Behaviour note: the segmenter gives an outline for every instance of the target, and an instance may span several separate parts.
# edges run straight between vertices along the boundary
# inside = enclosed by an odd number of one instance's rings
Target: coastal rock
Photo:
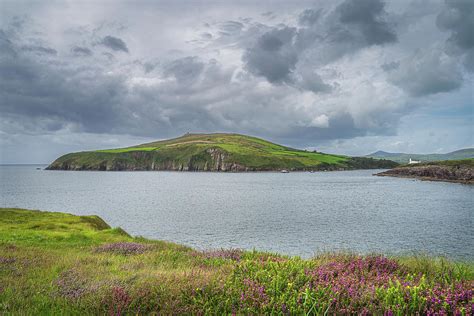
[[[422,165],[418,166],[407,166],[391,169],[376,175],[381,176],[408,177],[426,180],[433,180],[454,182],[469,183],[474,184],[474,170],[471,165]]]

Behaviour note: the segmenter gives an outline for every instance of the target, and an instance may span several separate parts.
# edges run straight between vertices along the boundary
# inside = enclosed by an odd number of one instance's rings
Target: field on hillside
[[[119,228],[113,229],[97,216],[81,216],[16,209],[0,209],[0,314],[183,314],[277,314],[284,315],[303,314],[310,315],[335,314],[428,314],[432,313],[470,315],[473,311],[474,263],[449,262],[445,259],[411,256],[407,257],[361,256],[353,254],[325,254],[308,260],[255,251],[229,250],[198,251],[172,243],[132,237]]]
[[[106,153],[118,153],[134,151],[151,151],[153,150],[165,152],[171,156],[178,155],[182,151],[186,152],[195,147],[199,150],[218,147],[223,149],[236,158],[241,158],[246,157],[245,162],[252,166],[258,166],[263,164],[259,160],[274,158],[285,158],[299,161],[305,166],[313,166],[322,162],[330,164],[348,161],[348,157],[311,152],[291,148],[272,143],[265,140],[254,137],[235,134],[188,134],[178,138],[167,140],[154,142],[127,148],[102,150],[96,151]]]

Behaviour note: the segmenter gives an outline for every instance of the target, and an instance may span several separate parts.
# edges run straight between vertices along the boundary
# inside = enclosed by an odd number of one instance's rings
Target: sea
[[[0,207],[21,208],[86,215],[96,214],[112,226],[122,228],[132,235],[174,242],[202,250],[207,249],[234,248],[273,252],[306,258],[322,253],[340,251],[365,254],[378,253],[389,255],[436,255],[458,260],[474,260],[474,186],[454,183],[422,181],[414,179],[383,177],[374,176],[379,170],[280,173],[276,172],[247,173],[173,172],[158,171],[140,172],[46,171],[44,165],[1,165],[0,170]]]

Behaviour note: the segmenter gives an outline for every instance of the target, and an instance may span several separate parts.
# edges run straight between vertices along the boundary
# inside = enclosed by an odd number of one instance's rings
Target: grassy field
[[[376,168],[389,168],[395,166],[392,162],[366,158],[355,158],[294,149],[276,144],[254,137],[236,134],[187,134],[179,138],[149,143],[131,147],[115,149],[109,149],[68,154],[61,157],[51,164],[50,169],[85,170],[172,170],[217,171],[258,171],[287,169],[292,170],[324,170],[347,169]]]
[[[407,165],[407,167],[420,166],[431,166],[429,165],[438,166],[445,166],[459,168],[465,167],[468,168],[474,168],[474,158],[469,158],[471,159],[453,160],[438,161],[419,163],[421,164],[415,164]]]
[[[101,150],[94,151],[97,153],[124,153],[138,151],[145,151],[143,152],[150,151],[154,151],[158,149],[157,147],[131,147],[127,148],[109,149]]]
[[[119,228],[113,229],[97,216],[81,216],[16,209],[0,209],[0,314],[29,314],[33,315],[68,314],[134,314],[270,314],[293,315],[374,314],[399,315],[414,314],[449,314],[470,315],[473,311],[474,263],[449,262],[445,259],[422,257],[407,257],[361,256],[350,254],[326,254],[307,260],[254,251],[228,250],[199,251],[171,243],[132,237]]]

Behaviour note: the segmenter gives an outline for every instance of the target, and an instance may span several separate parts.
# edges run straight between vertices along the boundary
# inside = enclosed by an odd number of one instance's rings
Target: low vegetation
[[[381,315],[434,314],[473,315],[474,263],[449,262],[445,259],[422,257],[386,257],[378,255],[328,254],[305,260],[298,257],[289,257],[255,251],[229,250],[198,251],[171,243],[131,237],[121,229],[112,229],[97,216],[82,216],[17,209],[0,209],[0,314],[164,314],[278,314],[283,315],[304,314],[308,315],[339,314],[376,314]]]
[[[291,170],[329,170],[379,168],[390,168],[398,165],[392,161],[367,158],[357,158],[313,152],[295,149],[276,144],[254,137],[236,134],[187,134],[178,138],[150,143],[127,148],[111,149],[67,154],[59,158],[50,165],[47,169],[76,170],[166,170],[189,171],[266,171],[286,169]]]

